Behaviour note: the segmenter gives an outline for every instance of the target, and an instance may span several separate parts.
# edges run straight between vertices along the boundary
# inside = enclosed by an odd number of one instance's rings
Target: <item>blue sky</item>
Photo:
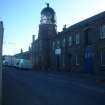
[[[32,41],[32,35],[35,34],[37,38],[38,32],[38,30],[40,22],[40,13],[42,9],[46,6],[45,3],[48,2],[49,2],[51,7],[55,10],[57,18],[57,27],[58,31],[61,31],[64,24],[68,25],[67,26],[67,27],[87,18],[103,11],[105,11],[105,0],[0,0],[0,21],[1,19],[4,23],[4,33],[3,50],[3,54],[13,55],[14,54],[19,53],[21,48],[25,51],[29,49],[28,48]]]

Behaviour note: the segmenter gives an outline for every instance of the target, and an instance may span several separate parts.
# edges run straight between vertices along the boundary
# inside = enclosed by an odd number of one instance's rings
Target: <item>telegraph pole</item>
[[[4,28],[3,27],[3,23],[4,22],[0,21],[0,104],[2,105],[2,51],[3,39]]]

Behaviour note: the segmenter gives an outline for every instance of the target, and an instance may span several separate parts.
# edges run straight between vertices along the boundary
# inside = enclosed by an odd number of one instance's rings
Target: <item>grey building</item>
[[[100,13],[87,19],[82,21],[67,28],[65,25],[62,31],[57,33],[56,26],[55,12],[47,3],[47,7],[42,10],[41,13],[41,19],[39,27],[39,30],[38,39],[34,41],[34,42],[32,45],[34,49],[33,51],[32,49],[33,60],[38,62],[33,62],[34,68],[36,67],[36,63],[38,68],[39,67],[43,69],[48,69],[48,68],[61,71],[77,72],[96,73],[105,73],[105,12]]]

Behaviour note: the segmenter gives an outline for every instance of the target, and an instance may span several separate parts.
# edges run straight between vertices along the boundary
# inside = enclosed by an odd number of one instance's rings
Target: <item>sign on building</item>
[[[61,53],[61,49],[59,48],[57,49],[55,49],[55,53],[56,55],[60,55]]]

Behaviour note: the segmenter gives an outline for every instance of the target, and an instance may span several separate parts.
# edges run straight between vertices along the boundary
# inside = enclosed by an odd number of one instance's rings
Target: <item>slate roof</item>
[[[105,18],[105,11],[103,12],[102,12],[98,14],[84,20],[77,23],[73,25],[72,25],[65,30],[66,31],[72,29],[70,30],[80,27],[87,25],[92,22],[96,22],[98,20],[102,18]]]

